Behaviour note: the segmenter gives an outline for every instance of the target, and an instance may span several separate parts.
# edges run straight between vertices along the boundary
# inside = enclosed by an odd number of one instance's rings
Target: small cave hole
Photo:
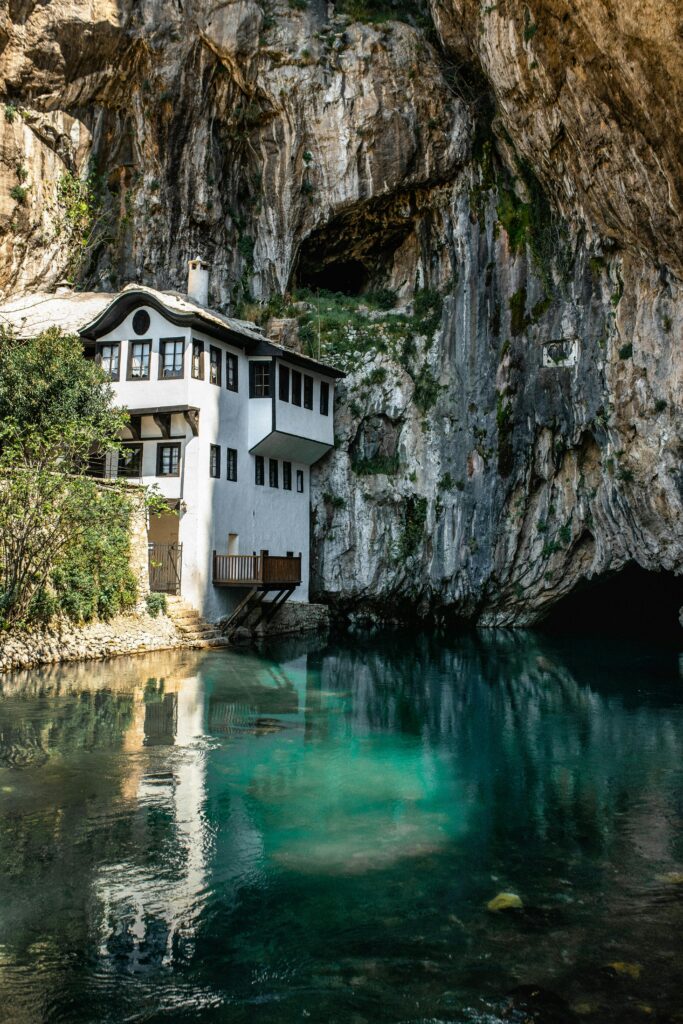
[[[634,563],[630,563],[621,570],[587,582],[577,587],[553,606],[540,625],[544,631],[555,633],[583,633],[630,637],[669,637],[675,641],[683,641],[683,630],[679,618],[683,604],[683,578],[677,577],[672,573],[647,571]]]
[[[314,265],[309,262],[304,262],[299,266],[297,276],[299,286],[311,289],[342,293],[348,296],[357,296],[367,289],[369,282],[369,272],[365,265],[359,260],[351,258],[331,262],[321,265]]]

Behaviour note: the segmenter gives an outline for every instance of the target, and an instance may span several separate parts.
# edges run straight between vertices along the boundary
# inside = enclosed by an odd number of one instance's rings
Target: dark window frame
[[[292,490],[292,463],[289,461],[283,461],[282,467],[283,469],[282,475],[283,483],[283,489],[290,491]]]
[[[226,479],[231,482],[236,482],[238,478],[238,453],[237,449],[227,447],[226,470]]]
[[[320,401],[319,399],[320,414],[324,416],[329,416],[330,386],[328,382],[322,381],[320,383]]]
[[[111,341],[107,342],[97,342],[95,361],[104,370],[110,381],[119,381],[121,368],[121,341]],[[104,368],[102,362],[102,349],[107,348],[117,349],[117,372],[113,374]]]
[[[220,479],[221,473],[221,449],[220,445],[210,444],[209,475],[211,479]]]
[[[127,381],[146,381],[150,380],[151,370],[151,365],[152,343],[151,339],[136,339],[128,342],[127,377]],[[133,375],[133,352],[135,346],[143,346],[147,348],[147,371],[146,375]]]
[[[257,455],[255,457],[255,485],[260,486],[265,486],[265,461],[263,456]]]
[[[156,477],[169,477],[176,478],[180,476],[181,452],[181,444],[178,442],[169,442],[165,441],[157,444],[156,463]],[[177,452],[177,469],[175,472],[163,473],[161,472],[163,457],[163,449],[175,449]]]
[[[303,381],[303,407],[307,410],[313,410],[314,388],[314,380],[311,376],[304,374]]]
[[[172,380],[184,378],[185,362],[185,337],[169,337],[167,338],[160,338],[159,347],[159,355],[158,376],[160,380]],[[174,371],[167,375],[164,372],[164,366],[165,348],[167,344],[181,345],[181,363],[179,371]]]
[[[272,390],[272,362],[263,360],[252,360],[249,364],[249,398],[271,398]]]
[[[275,489],[279,489],[279,463],[277,459],[269,458],[269,486]]]
[[[117,461],[117,477],[121,477],[125,479],[140,479],[142,476],[144,446],[142,442],[122,442]],[[124,450],[133,451],[137,453],[139,463],[138,472],[121,472],[122,465],[121,456]]]
[[[220,387],[222,384],[222,349],[212,345],[209,345],[209,373],[208,377],[209,381],[212,385]],[[216,373],[216,380],[212,379],[212,372],[215,367]]]
[[[191,373],[191,378],[197,380],[204,380],[205,374],[205,346],[203,341],[192,338]],[[196,355],[199,355],[197,371],[195,373],[195,363]]]
[[[292,404],[300,408],[302,404],[302,375],[300,371],[292,370],[291,373],[291,398]]]
[[[304,470],[297,470],[296,473],[297,493],[304,493]]]
[[[137,336],[141,337],[149,332],[151,321],[150,315],[146,309],[140,308],[134,313],[132,321],[132,327],[134,332]],[[137,322],[139,326],[135,326]]]
[[[239,364],[237,354],[230,352],[226,352],[226,389],[233,392],[238,392],[239,388]]]
[[[281,364],[279,365],[278,380],[278,396],[280,401],[289,403],[290,397],[290,367]]]

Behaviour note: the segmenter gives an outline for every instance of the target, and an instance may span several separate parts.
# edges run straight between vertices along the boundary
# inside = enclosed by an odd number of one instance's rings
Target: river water
[[[14,1022],[316,1022],[613,1022],[683,1020],[683,672],[676,647],[492,633],[443,639],[394,636],[317,645],[298,641],[257,653],[177,652],[67,666],[0,677],[0,1019]],[[486,906],[501,891],[513,894],[523,906],[495,913]]]

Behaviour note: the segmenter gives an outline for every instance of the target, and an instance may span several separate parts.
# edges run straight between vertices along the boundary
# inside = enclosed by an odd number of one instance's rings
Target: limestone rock
[[[517,894],[509,892],[500,892],[487,903],[487,910],[495,913],[510,910],[517,910],[523,908],[523,903],[521,899]]]

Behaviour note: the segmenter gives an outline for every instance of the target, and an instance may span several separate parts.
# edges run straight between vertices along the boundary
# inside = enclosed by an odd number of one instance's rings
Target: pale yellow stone
[[[641,965],[637,964],[617,961],[609,964],[608,966],[618,974],[623,976],[627,976],[637,980],[640,976],[642,971]]]
[[[492,912],[498,912],[511,909],[519,909],[523,908],[523,903],[521,899],[517,894],[508,892],[501,892],[488,902],[487,909]]]

